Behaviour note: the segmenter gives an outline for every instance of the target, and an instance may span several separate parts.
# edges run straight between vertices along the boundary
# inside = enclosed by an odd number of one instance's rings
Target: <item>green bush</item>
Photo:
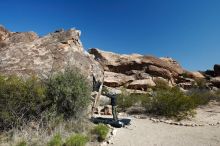
[[[46,98],[45,94],[46,90],[45,86],[35,77],[31,77],[26,80],[24,80],[18,77],[13,75],[8,77],[0,75],[0,95],[1,99],[0,106],[0,120],[1,124],[0,129],[2,130],[18,126],[32,118],[35,117],[39,116],[44,106]]]
[[[163,115],[163,116],[179,118],[181,119],[187,116],[189,115],[187,114],[194,114],[191,112],[195,107],[195,105],[193,99],[183,93],[179,88],[175,87],[168,90],[159,90],[155,92],[153,96],[152,101],[151,109],[149,109],[149,112],[159,115]]]
[[[65,146],[85,146],[89,139],[88,138],[88,137],[81,134],[75,134],[77,135],[73,135],[68,138],[65,143]]]
[[[148,94],[144,94],[143,95],[139,95],[136,97],[140,102],[142,107],[143,107],[147,110],[145,111],[150,111],[148,110],[152,109],[152,97]]]
[[[49,78],[47,85],[48,89],[47,90],[47,96],[52,102],[56,107],[57,111],[57,113],[62,114],[63,114],[65,118],[74,117],[72,118],[77,118],[81,116],[82,116],[82,114],[87,108],[90,100],[91,88],[88,83],[86,79],[82,75],[78,73],[78,70],[73,70],[67,69],[64,73],[60,73],[56,74]]]
[[[54,137],[48,142],[47,146],[62,146],[63,144],[62,138],[60,134],[58,134],[54,135]]]
[[[193,101],[195,105],[196,106],[203,105],[207,104],[210,100],[217,98],[216,97],[215,93],[213,93],[210,91],[206,89],[194,88],[196,89],[192,89],[188,91],[187,95],[190,96]]]
[[[220,101],[220,89],[219,89],[214,93],[216,97],[217,102],[218,101]]]
[[[98,141],[101,141],[105,140],[109,131],[109,127],[104,124],[100,124],[96,126],[95,126],[93,130],[92,129],[92,133],[97,135],[98,137]]]
[[[133,97],[135,96],[133,96],[124,89],[120,90],[122,91],[122,93],[118,95],[117,95],[116,99],[117,97],[117,103],[119,110],[125,111],[126,109],[130,107],[136,103],[136,99]]]

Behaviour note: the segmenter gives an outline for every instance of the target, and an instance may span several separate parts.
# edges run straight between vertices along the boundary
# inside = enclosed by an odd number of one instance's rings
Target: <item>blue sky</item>
[[[2,0],[0,4],[0,23],[10,30],[15,31],[35,31],[40,35],[44,35],[57,29],[62,28],[66,29],[74,27],[82,31],[81,39],[85,49],[96,47],[105,50],[124,54],[137,53],[149,55],[153,55],[158,57],[167,56],[174,58],[186,69],[191,70],[201,70],[212,69],[213,65],[220,62],[220,0]]]

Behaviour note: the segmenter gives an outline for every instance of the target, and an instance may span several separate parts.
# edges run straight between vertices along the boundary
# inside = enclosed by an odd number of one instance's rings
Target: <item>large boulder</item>
[[[187,72],[187,77],[194,79],[205,79],[205,77],[201,72],[197,71],[193,72]]]
[[[55,72],[63,71],[67,68],[78,68],[83,75],[84,75],[92,82],[94,79],[101,82],[103,78],[103,70],[97,61],[94,60],[92,56],[85,52],[85,51],[80,40],[80,31],[75,29],[71,29],[66,31],[58,31],[54,32],[42,37],[38,37],[34,32],[22,32],[16,33],[7,31],[4,27],[0,27],[0,42],[6,45],[0,45],[0,73],[7,74],[16,74],[20,76],[24,77],[32,75],[36,75],[42,78],[46,78]]]
[[[169,58],[168,59],[162,58],[162,59],[151,56],[145,56],[137,54],[126,55],[122,55],[110,52],[104,51],[99,50],[99,49],[94,48],[89,50],[90,53],[94,55],[96,60],[98,60],[102,66],[103,66],[105,71],[108,71],[113,72],[126,74],[128,72],[132,70],[140,70],[150,74],[156,75],[160,76],[161,74],[165,77],[169,79],[172,77],[177,78],[179,74],[185,73],[184,72],[184,71],[180,65],[175,61]]]
[[[130,89],[142,90],[143,91],[147,90],[147,88],[150,88],[156,86],[156,85],[152,79],[153,78],[148,78],[150,79],[136,80],[134,81],[129,84],[128,87]]]
[[[159,58],[151,56],[144,56],[139,54],[123,55],[118,54],[110,52],[104,51],[94,48],[93,48],[89,50],[90,54],[94,55],[95,60],[96,60],[103,66],[105,73],[105,79],[104,84],[110,87],[116,87],[123,86],[128,88],[129,89],[133,89],[144,90],[149,87],[151,87],[155,85],[152,79],[152,77],[161,77],[167,79],[173,86],[181,74],[185,72],[179,64],[174,60],[170,58]]]
[[[104,74],[104,85],[111,87],[118,87],[122,86],[128,82],[135,80],[136,79],[132,76],[129,76],[124,74],[111,72],[106,71]]]
[[[214,72],[215,76],[220,76],[220,64],[215,64],[214,67]]]

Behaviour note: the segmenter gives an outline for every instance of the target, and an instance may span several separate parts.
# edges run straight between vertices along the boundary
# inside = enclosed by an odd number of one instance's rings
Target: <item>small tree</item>
[[[65,118],[71,118],[69,117],[77,118],[87,109],[89,102],[91,92],[91,88],[85,77],[80,74],[79,74],[77,69],[73,70],[71,69],[67,69],[64,73],[60,73],[56,74],[49,78],[47,88],[48,86],[48,93],[47,97],[52,101],[52,104],[56,106],[57,113],[59,114],[63,114]]]

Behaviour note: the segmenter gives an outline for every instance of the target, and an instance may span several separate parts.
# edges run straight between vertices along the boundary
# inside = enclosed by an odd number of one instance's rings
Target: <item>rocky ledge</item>
[[[75,29],[70,29],[66,31],[61,29],[40,38],[36,33],[32,32],[11,32],[2,26],[0,26],[0,73],[5,74],[16,74],[23,77],[32,75],[36,75],[42,78],[46,78],[55,72],[63,71],[66,67],[71,68],[76,68],[80,69],[81,73],[87,77],[91,82],[95,79],[96,80],[102,82],[103,76],[103,71],[102,66],[89,55],[84,49],[80,40],[80,31]]]
[[[219,75],[219,71],[220,65],[215,65],[213,71],[205,72],[191,72],[183,69],[179,63],[171,58],[159,58],[152,56],[146,56],[138,54],[122,55],[110,52],[103,51],[96,48],[89,49],[89,53],[94,55],[95,60],[97,60],[102,66],[105,72],[104,77],[104,85],[108,87],[117,88],[124,87],[128,89],[138,90],[145,91],[150,88],[156,85],[154,80],[160,79],[165,81],[171,86],[176,86],[176,85],[180,87],[184,90],[186,90],[197,84],[197,80],[205,80],[207,88],[212,89],[217,87],[219,88],[220,79]]]

